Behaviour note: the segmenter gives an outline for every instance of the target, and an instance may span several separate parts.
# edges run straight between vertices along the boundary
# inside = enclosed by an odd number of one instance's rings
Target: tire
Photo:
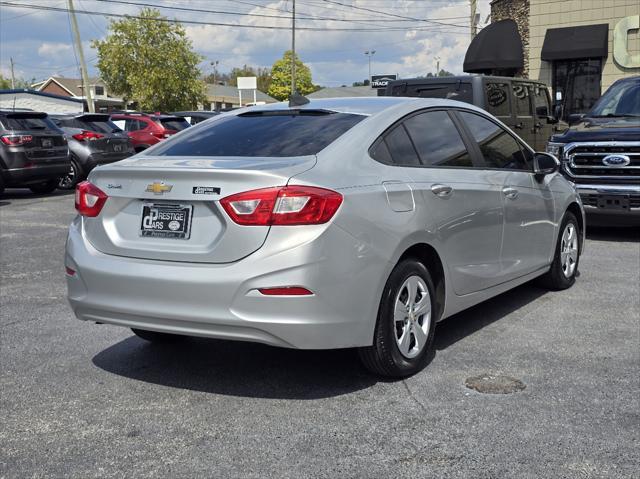
[[[578,271],[579,258],[581,247],[581,233],[577,219],[573,213],[567,211],[562,221],[552,264],[548,272],[540,278],[539,284],[542,286],[552,290],[563,290],[569,288],[575,283],[576,275]]]
[[[377,375],[400,378],[412,375],[422,370],[432,360],[434,353],[433,344],[436,319],[435,289],[429,272],[422,263],[414,259],[405,259],[395,267],[386,283],[380,303],[372,346],[360,348],[358,352],[361,360],[366,368]],[[413,309],[423,313],[413,314],[406,309],[408,301]],[[415,292],[414,299],[410,301],[409,288],[413,287]]]
[[[38,194],[48,194],[53,192],[57,189],[58,185],[59,179],[52,179],[54,180],[49,180],[45,182],[33,185],[32,184],[29,188],[33,193]]]
[[[167,333],[158,332],[154,331],[143,330],[131,328],[133,333],[140,338],[153,343],[171,343],[178,342],[184,339],[184,336]]]
[[[60,179],[58,183],[58,188],[62,190],[72,190],[83,178],[84,173],[82,168],[79,164],[75,158],[71,158],[70,170],[68,174]]]

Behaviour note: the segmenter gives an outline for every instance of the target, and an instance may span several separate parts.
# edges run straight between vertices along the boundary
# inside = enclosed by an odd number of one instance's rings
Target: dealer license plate
[[[143,203],[142,212],[141,230],[140,234],[144,237],[183,239],[189,239],[190,235],[193,205],[166,204]]]

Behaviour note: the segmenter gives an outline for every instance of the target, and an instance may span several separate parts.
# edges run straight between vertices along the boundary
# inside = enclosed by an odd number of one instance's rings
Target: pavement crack
[[[418,400],[414,394],[410,389],[406,381],[404,379],[401,381],[409,396],[412,401],[416,403],[423,412],[428,412],[427,408],[422,402]]]

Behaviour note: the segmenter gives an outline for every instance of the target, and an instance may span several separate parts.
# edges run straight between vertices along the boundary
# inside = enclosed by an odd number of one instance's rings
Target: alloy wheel
[[[563,231],[560,254],[561,256],[561,265],[563,273],[566,278],[570,278],[574,274],[578,258],[578,238],[575,225],[571,223],[568,223]]]
[[[70,168],[68,172],[65,176],[60,179],[59,184],[59,188],[68,189],[74,186],[76,181],[77,175],[77,170],[74,162],[71,162]]]
[[[425,282],[420,276],[414,275],[407,278],[397,292],[394,308],[394,330],[396,342],[400,352],[405,357],[411,359],[419,355],[427,342],[431,320],[431,298]]]

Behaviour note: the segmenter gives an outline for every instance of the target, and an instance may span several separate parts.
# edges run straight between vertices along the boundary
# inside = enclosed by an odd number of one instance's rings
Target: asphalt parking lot
[[[65,298],[63,255],[66,227],[74,215],[72,194],[38,197],[25,190],[11,190],[0,202],[1,326],[0,360],[1,376],[0,477],[390,477],[395,476],[500,478],[637,477],[640,460],[640,241],[632,230],[590,230],[577,284],[567,292],[549,293],[529,283],[439,324],[436,334],[437,354],[427,370],[404,381],[382,381],[365,373],[353,351],[293,351],[252,344],[193,339],[178,345],[154,346],[134,337],[129,330],[75,320]],[[464,387],[465,378],[484,374],[506,374],[524,382],[525,390],[507,395],[480,394]]]

